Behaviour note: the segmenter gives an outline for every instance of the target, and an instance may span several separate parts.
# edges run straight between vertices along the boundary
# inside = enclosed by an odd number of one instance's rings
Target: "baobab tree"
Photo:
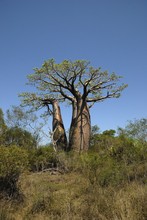
[[[28,75],[28,84],[36,87],[37,91],[36,93],[23,93],[20,95],[22,98],[22,103],[28,105],[32,106],[36,110],[41,106],[48,106],[48,112],[52,111],[53,119],[53,133],[59,130],[58,134],[55,136],[58,141],[58,145],[62,144],[62,148],[70,150],[72,149],[78,151],[87,151],[89,147],[90,135],[91,131],[90,108],[96,103],[111,98],[119,98],[122,91],[128,85],[122,84],[118,84],[121,77],[114,73],[110,74],[106,71],[101,71],[101,68],[96,68],[92,67],[88,61],[81,60],[73,61],[65,60],[58,64],[52,59],[51,59],[44,62],[41,68],[35,68],[33,74]],[[61,113],[59,103],[64,101],[68,101],[72,107],[72,116],[69,134],[69,142],[67,147],[67,141],[64,127]],[[50,106],[53,106],[51,111]],[[54,106],[56,103],[56,107]]]

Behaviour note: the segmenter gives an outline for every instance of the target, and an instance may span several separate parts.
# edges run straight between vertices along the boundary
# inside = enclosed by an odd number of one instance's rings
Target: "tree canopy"
[[[118,128],[118,132],[120,135],[124,135],[131,138],[142,141],[142,142],[146,142],[147,140],[147,120],[146,118],[142,118],[140,119],[136,119],[128,121],[128,122],[125,128]]]
[[[127,84],[120,84],[119,82],[122,77],[115,74],[116,73],[109,74],[108,71],[102,71],[101,68],[95,68],[90,65],[90,62],[83,60],[78,60],[74,61],[66,60],[58,64],[52,59],[51,59],[44,62],[41,68],[35,68],[33,74],[28,75],[28,84],[33,86],[36,88],[36,92],[33,93],[29,92],[23,93],[20,95],[22,98],[22,104],[25,105],[30,106],[32,110],[37,110],[42,107],[47,106],[49,114],[53,114],[53,119],[57,118],[58,123],[55,124],[62,124],[62,133],[64,133],[64,128],[62,119],[61,112],[58,112],[59,117],[55,116],[55,109],[56,111],[59,109],[59,105],[51,109],[49,105],[53,105],[54,101],[61,102],[68,101],[72,106],[73,111],[70,129],[70,133],[69,148],[72,149],[76,146],[78,151],[83,150],[87,150],[89,144],[91,128],[90,115],[89,108],[93,106],[94,103],[110,98],[116,98],[120,97],[122,90],[126,88]],[[55,125],[52,131],[55,131]]]
[[[23,103],[30,104],[34,107],[42,107],[42,99],[49,102],[54,99],[61,101],[67,100],[71,101],[76,98],[77,99],[80,97],[84,99],[89,103],[93,103],[99,101],[101,101],[107,98],[111,98],[113,97],[118,98],[120,95],[122,90],[127,86],[126,84],[118,85],[118,82],[122,77],[115,74],[116,73],[109,74],[108,71],[102,71],[101,68],[93,68],[88,61],[78,60],[74,62],[68,60],[64,60],[61,64],[56,64],[54,60],[50,58],[50,60],[44,62],[41,68],[35,68],[33,74],[28,75],[29,84],[36,87],[38,92],[34,93],[22,93],[21,96],[26,97],[23,99]]]

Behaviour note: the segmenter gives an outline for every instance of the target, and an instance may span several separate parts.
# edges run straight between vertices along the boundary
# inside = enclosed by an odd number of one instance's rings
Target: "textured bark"
[[[71,123],[69,139],[69,148],[79,152],[83,151],[87,151],[89,147],[90,138],[91,126],[90,116],[89,109],[87,105],[87,103],[80,99],[76,102],[75,100],[72,105],[73,109],[73,115]]]
[[[58,149],[56,150],[65,150],[66,152],[67,148],[67,139],[65,129],[63,124],[62,115],[61,117],[61,112],[60,108],[58,104],[58,101],[54,100],[52,103],[53,109],[53,126],[52,124],[53,128],[53,142],[54,146]]]
[[[76,129],[75,129],[77,122],[76,124],[77,118],[77,104],[76,99],[73,99],[72,104],[72,117],[69,133],[69,150],[74,149],[74,143],[75,143],[74,139],[76,135],[75,136],[76,132]]]

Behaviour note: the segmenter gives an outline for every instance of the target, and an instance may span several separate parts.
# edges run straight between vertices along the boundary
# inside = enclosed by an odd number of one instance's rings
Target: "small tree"
[[[18,181],[21,173],[25,170],[28,169],[28,154],[26,150],[24,149],[19,148],[15,146],[11,146],[10,148],[0,146],[0,196],[3,196],[14,197],[18,199],[18,196],[20,196],[20,190],[18,185]]]
[[[146,142],[147,140],[147,120],[146,118],[142,118],[140,119],[136,119],[133,121],[128,121],[128,123],[124,129],[122,128],[118,128],[118,131],[119,135],[125,135],[131,138],[138,140],[142,142]]]
[[[35,137],[29,132],[18,127],[13,127],[11,128],[7,128],[6,132],[5,132],[3,144],[5,146],[11,146],[13,145],[27,149],[32,149],[37,147],[37,143]]]
[[[38,145],[41,139],[41,135],[40,134],[44,125],[44,123],[38,122],[38,117],[33,112],[29,112],[25,110],[25,109],[20,106],[12,106],[10,110],[9,108],[6,113],[6,122],[8,127],[11,128],[20,128],[20,129],[28,131],[33,136],[36,141],[36,142]]]
[[[110,98],[119,98],[121,91],[127,86],[123,84],[120,86],[118,82],[121,77],[116,75],[115,73],[110,74],[106,71],[101,71],[101,68],[93,68],[90,63],[86,61],[78,60],[74,62],[66,60],[59,64],[55,63],[56,62],[52,59],[49,60],[44,62],[44,63],[40,69],[35,68],[33,74],[28,75],[29,84],[35,86],[38,92],[34,93],[25,93],[21,94],[23,104],[30,105],[35,109],[37,109],[42,106],[53,105],[52,99],[56,101],[56,103],[67,100],[72,106],[72,116],[70,129],[69,136],[69,142],[68,149],[73,149],[79,152],[82,151],[87,151],[89,147],[91,128],[90,113],[89,109],[93,106],[94,103]],[[61,114],[59,107],[55,109],[53,107],[53,119],[59,122],[55,124],[63,125]],[[64,126],[60,126],[62,127],[62,132],[58,134],[58,140],[61,135],[65,136]],[[66,146],[66,140],[65,143]]]

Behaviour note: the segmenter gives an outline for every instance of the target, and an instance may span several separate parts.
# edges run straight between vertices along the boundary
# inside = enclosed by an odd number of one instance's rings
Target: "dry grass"
[[[20,203],[9,201],[1,201],[0,216],[1,220],[62,220],[124,220],[147,220],[147,186],[136,182],[133,182],[117,188],[111,186],[107,187],[102,187],[97,184],[91,184],[87,178],[83,176],[76,172],[71,173],[62,175],[51,175],[48,173],[43,173],[25,174],[20,178],[21,189],[24,195],[24,201]]]

